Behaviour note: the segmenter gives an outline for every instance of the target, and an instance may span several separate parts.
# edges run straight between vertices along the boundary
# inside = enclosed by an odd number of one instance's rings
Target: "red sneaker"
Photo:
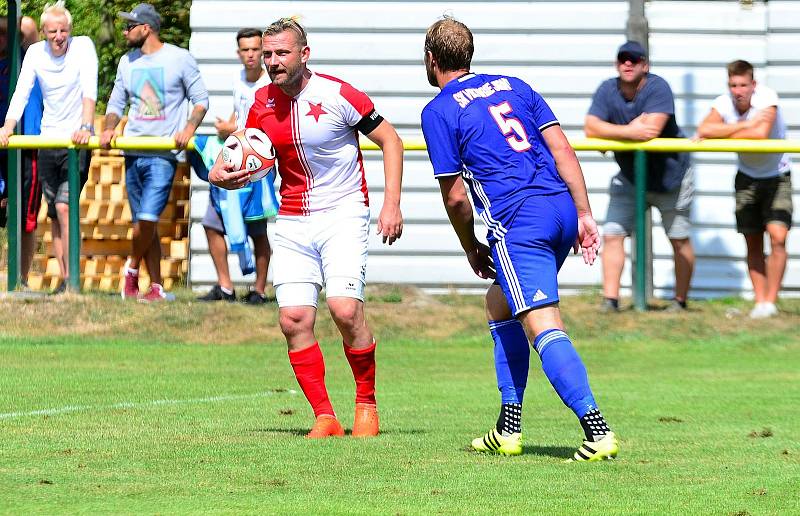
[[[335,416],[323,414],[317,417],[311,430],[305,437],[309,439],[317,439],[330,437],[334,436],[339,437],[344,436],[344,430],[338,421]]]
[[[124,285],[120,296],[124,299],[136,299],[139,294],[139,288],[138,284],[139,280],[138,270],[135,272],[130,272],[128,268],[128,263],[127,261],[123,269],[124,281]]]
[[[150,288],[148,292],[138,299],[141,302],[150,302],[171,301],[175,300],[174,295],[165,292],[160,284],[152,283]]]
[[[354,437],[372,437],[378,435],[379,431],[379,421],[377,409],[375,405],[363,403],[357,403],[355,407],[355,414],[352,435]]]

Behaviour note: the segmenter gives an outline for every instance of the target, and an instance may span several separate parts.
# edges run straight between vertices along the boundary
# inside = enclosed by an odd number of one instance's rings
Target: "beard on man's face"
[[[426,68],[426,72],[428,81],[430,85],[434,87],[438,87],[438,82],[436,76],[433,71],[429,68]]]
[[[127,43],[128,48],[136,49],[140,49],[143,45],[145,38],[141,38],[133,39],[127,39],[126,43]]]

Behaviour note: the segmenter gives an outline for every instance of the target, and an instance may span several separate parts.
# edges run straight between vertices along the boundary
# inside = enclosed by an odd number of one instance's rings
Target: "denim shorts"
[[[141,220],[157,222],[167,203],[171,189],[177,165],[176,161],[157,156],[125,156],[126,170],[126,185],[132,216],[134,222]]]

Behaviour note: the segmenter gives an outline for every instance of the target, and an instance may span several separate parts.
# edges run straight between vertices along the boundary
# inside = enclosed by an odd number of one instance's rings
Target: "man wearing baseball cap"
[[[177,149],[184,149],[202,121],[209,105],[208,93],[200,75],[197,64],[188,51],[160,40],[161,17],[151,4],[141,2],[129,12],[121,12],[117,15],[127,22],[124,33],[130,51],[120,59],[114,86],[108,104],[105,121],[105,129],[100,138],[101,147],[109,148],[114,137],[114,131],[128,103],[130,108],[124,132],[125,136],[163,136],[174,137]],[[175,151],[143,151],[133,150],[125,152],[126,168],[126,185],[134,225],[132,253],[125,266],[122,296],[148,302],[169,299],[162,287],[160,268],[161,250],[157,226],[159,218],[167,203],[179,156]],[[139,267],[142,262],[146,263],[151,283],[149,290],[140,297],[138,288]],[[190,116],[188,112],[187,99],[194,105]]]
[[[154,8],[154,6],[148,3],[140,3],[130,12],[119,12],[118,16],[123,19],[134,24],[145,24],[150,25],[151,29],[156,32],[160,32],[161,17]]]
[[[655,138],[680,138],[685,137],[676,122],[674,99],[670,86],[663,78],[649,72],[649,64],[646,51],[638,41],[627,41],[617,50],[616,65],[618,76],[602,82],[593,97],[591,106],[585,120],[584,130],[588,137],[622,140],[645,141]],[[657,207],[660,212],[663,226],[673,248],[675,275],[674,299],[668,309],[674,311],[684,311],[695,259],[689,236],[691,231],[690,212],[694,189],[689,153],[647,153],[647,205]],[[611,179],[608,210],[603,230],[603,251],[602,255],[604,300],[601,309],[606,312],[615,312],[619,310],[620,281],[625,261],[624,238],[632,234],[636,211],[634,179],[634,152],[615,152],[615,159],[621,171]]]

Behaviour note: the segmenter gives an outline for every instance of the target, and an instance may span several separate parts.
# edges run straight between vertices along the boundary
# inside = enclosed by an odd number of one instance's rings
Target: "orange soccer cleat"
[[[355,414],[352,435],[354,437],[372,437],[378,435],[379,431],[379,419],[376,405],[361,403],[357,403],[355,407]]]
[[[344,431],[341,425],[335,416],[324,414],[317,417],[311,431],[306,436],[306,438],[313,439],[318,439],[335,436],[344,436]]]

